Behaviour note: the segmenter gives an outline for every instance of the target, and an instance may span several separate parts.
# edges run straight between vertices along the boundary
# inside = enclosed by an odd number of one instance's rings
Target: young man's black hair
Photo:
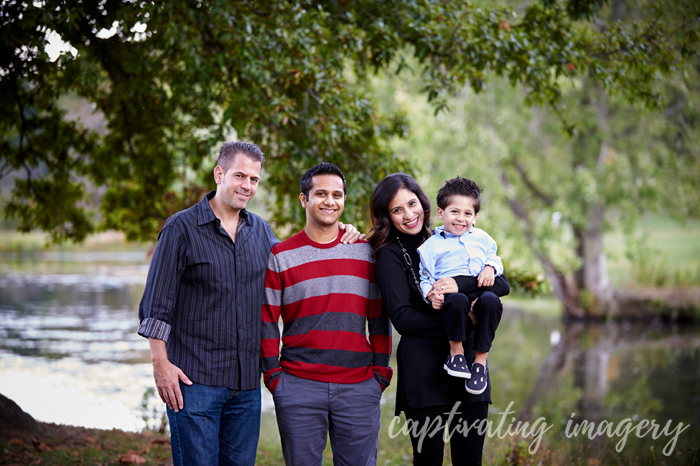
[[[323,162],[308,169],[302,177],[300,184],[300,191],[308,200],[310,191],[312,187],[312,177],[320,175],[334,175],[340,177],[343,183],[343,191],[346,195],[346,181],[344,176],[340,169],[334,164],[327,162]]]

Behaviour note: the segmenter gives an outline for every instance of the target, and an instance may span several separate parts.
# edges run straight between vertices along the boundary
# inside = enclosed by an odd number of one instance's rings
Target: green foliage
[[[344,220],[363,225],[367,201],[376,181],[393,171],[412,171],[409,165],[390,151],[388,140],[406,134],[406,118],[399,112],[379,114],[366,89],[367,78],[375,71],[397,63],[399,70],[409,65],[404,52],[409,49],[419,69],[420,89],[437,111],[446,107],[449,97],[468,85],[478,93],[493,76],[503,76],[526,89],[527,101],[552,106],[570,131],[573,127],[562,105],[563,77],[589,76],[607,89],[653,106],[662,100],[658,77],[678,69],[683,59],[696,53],[697,24],[679,15],[679,8],[659,9],[632,22],[621,22],[605,32],[593,29],[602,1],[540,1],[525,7],[521,16],[507,7],[473,5],[467,2],[399,1],[258,2],[254,1],[85,2],[69,0],[51,4],[10,0],[0,5],[0,92],[2,96],[0,177],[21,170],[4,215],[18,219],[21,231],[37,228],[50,232],[54,241],[81,240],[90,232],[109,228],[124,230],[129,240],[151,240],[167,215],[192,203],[193,194],[210,182],[215,146],[234,136],[259,143],[269,158],[266,167],[272,195],[273,221],[278,227],[303,224],[296,185],[303,170],[322,160],[336,162],[348,175],[350,200]],[[99,129],[68,119],[58,100],[70,92],[91,103],[107,123]],[[65,53],[53,62],[43,49],[49,32],[55,32],[77,49],[77,56]],[[115,25],[116,35],[99,38],[98,33]],[[136,24],[146,25],[146,32],[136,32]]]
[[[521,267],[515,266],[507,261],[504,261],[505,274],[511,286],[511,293],[534,297],[537,296],[549,295],[551,292],[551,286],[544,275],[539,269],[538,264],[533,263],[528,267]]]
[[[431,198],[445,179],[458,175],[470,177],[484,187],[485,207],[479,217],[479,226],[488,231],[498,242],[500,255],[512,264],[532,270],[543,270],[562,303],[582,316],[606,312],[606,294],[590,286],[591,282],[606,283],[605,261],[593,262],[604,255],[603,235],[613,228],[631,231],[647,213],[659,212],[680,219],[697,218],[700,214],[697,180],[700,175],[699,69],[700,59],[686,61],[681,73],[657,82],[664,111],[652,111],[631,103],[626,96],[606,94],[604,82],[591,80],[592,75],[562,82],[561,101],[578,124],[574,137],[563,136],[557,109],[531,107],[522,96],[527,89],[514,88],[502,80],[492,79],[490,89],[478,95],[466,90],[449,101],[453,112],[432,118],[425,117],[426,107],[415,95],[421,78],[408,76],[377,80],[378,102],[390,109],[399,108],[411,115],[413,130],[409,140],[393,142],[396,150],[420,166],[419,180]],[[598,20],[601,29],[609,32],[613,13],[605,9]],[[643,5],[636,11],[615,13],[637,18],[644,12]],[[660,265],[647,256],[644,271]],[[599,248],[598,252],[585,249],[586,245]],[[585,283],[584,275],[598,277]]]

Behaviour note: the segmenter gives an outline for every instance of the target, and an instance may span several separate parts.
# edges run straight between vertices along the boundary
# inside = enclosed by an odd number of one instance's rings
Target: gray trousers
[[[375,378],[356,384],[342,384],[321,382],[299,378],[283,370],[273,396],[284,458],[287,466],[321,466],[323,462],[323,453],[329,435],[333,454],[334,465],[345,466],[375,466],[377,460],[378,438],[380,423],[381,386]]]

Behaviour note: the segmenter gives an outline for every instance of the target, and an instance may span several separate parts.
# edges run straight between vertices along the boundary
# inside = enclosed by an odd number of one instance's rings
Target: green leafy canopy
[[[0,177],[14,175],[15,181],[4,215],[18,220],[21,231],[39,228],[52,234],[53,241],[81,240],[89,233],[105,229],[123,230],[131,240],[152,240],[167,216],[197,201],[211,181],[212,155],[222,141],[233,137],[258,143],[267,155],[265,184],[271,195],[272,222],[278,227],[302,225],[303,217],[298,201],[298,180],[305,169],[323,160],[338,164],[348,177],[348,202],[343,220],[364,226],[367,202],[377,180],[394,171],[411,171],[411,166],[392,152],[388,141],[408,133],[406,114],[379,114],[366,87],[368,77],[380,70],[406,68],[407,53],[418,64],[422,90],[437,112],[446,107],[449,97],[467,85],[479,92],[493,75],[503,76],[526,89],[528,102],[549,105],[557,111],[565,129],[573,134],[575,127],[562,103],[562,88],[568,78],[586,75],[609,91],[650,106],[661,104],[659,76],[681,70],[685,59],[697,53],[697,7],[668,8],[661,4],[642,10],[635,21],[620,22],[604,30],[596,29],[596,16],[606,2],[599,0],[539,1],[519,10],[488,4],[418,0],[293,2],[281,1],[49,1],[21,2],[10,0],[0,6],[0,93],[2,101]],[[104,119],[104,127],[89,126],[66,115],[65,96],[76,96],[89,102]],[[76,49],[52,61],[44,46],[53,32]],[[114,28],[116,34],[106,38],[100,31]]]

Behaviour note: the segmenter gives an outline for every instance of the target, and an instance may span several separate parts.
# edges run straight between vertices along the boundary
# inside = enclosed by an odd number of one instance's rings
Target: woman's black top
[[[479,395],[468,394],[465,389],[465,379],[449,376],[443,367],[450,349],[443,320],[439,312],[424,300],[404,259],[401,247],[397,240],[397,236],[410,256],[415,277],[419,277],[420,258],[417,249],[423,241],[420,235],[412,236],[401,233],[392,228],[390,236],[391,242],[379,250],[376,255],[375,277],[386,309],[394,327],[401,336],[397,351],[398,375],[396,415],[406,409],[416,409],[441,405],[452,405],[459,400],[462,404],[485,401],[491,403],[490,380],[485,392]],[[468,332],[467,341],[464,342],[465,356],[470,365],[474,361],[473,332]],[[467,292],[462,287],[463,282],[457,281],[461,292]]]

